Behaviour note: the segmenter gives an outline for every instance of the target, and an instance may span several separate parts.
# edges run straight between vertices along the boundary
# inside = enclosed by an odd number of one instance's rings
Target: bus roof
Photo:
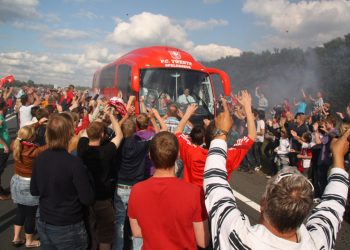
[[[163,46],[151,46],[153,47],[148,47],[136,49],[126,54],[107,66],[118,63],[124,64],[136,64],[140,69],[145,68],[178,68],[195,70],[200,71],[206,71],[206,67],[201,64],[194,59],[190,54],[182,50],[173,47]]]

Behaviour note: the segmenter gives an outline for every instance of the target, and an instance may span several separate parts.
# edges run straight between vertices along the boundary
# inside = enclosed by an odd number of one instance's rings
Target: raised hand
[[[237,99],[241,106],[242,106],[246,109],[247,108],[251,108],[252,104],[252,98],[248,91],[246,90],[242,90],[244,91],[241,91],[240,95],[237,96]]]
[[[297,133],[293,130],[290,131],[290,132],[293,137],[297,137]]]
[[[333,140],[331,144],[331,149],[333,157],[333,163],[334,167],[337,167],[344,168],[344,157],[349,150],[349,143],[350,133],[350,129],[349,129],[338,139],[333,139]]]
[[[192,104],[188,105],[188,106],[186,110],[186,113],[185,114],[189,116],[192,116],[198,108],[198,105],[196,104]]]
[[[226,99],[222,98],[221,101],[222,101],[223,111],[216,117],[215,122],[216,128],[224,131],[227,132],[230,130],[233,124],[233,120],[229,112]]]

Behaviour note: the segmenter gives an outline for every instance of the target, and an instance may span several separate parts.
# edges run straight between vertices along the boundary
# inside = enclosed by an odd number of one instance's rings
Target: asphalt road
[[[238,200],[238,208],[249,217],[251,224],[255,224],[258,223],[259,216],[259,212],[255,209],[251,207],[251,203],[254,202],[259,204],[260,198],[264,190],[266,183],[265,175],[262,173],[257,173],[251,174],[240,172],[235,172],[232,174],[231,183],[232,187],[239,193],[243,195],[253,202],[244,202]],[[13,225],[16,207],[11,200],[6,201],[0,201],[0,250],[6,250],[15,249],[11,244],[13,233]],[[342,227],[337,238],[336,250],[346,250],[350,249],[350,226],[348,222],[343,222]],[[8,165],[2,177],[2,181],[4,188],[9,188],[9,183],[14,171],[12,158],[9,158]],[[16,128],[15,118],[8,121],[9,130],[12,138],[15,138]],[[18,249],[26,249],[22,247]]]

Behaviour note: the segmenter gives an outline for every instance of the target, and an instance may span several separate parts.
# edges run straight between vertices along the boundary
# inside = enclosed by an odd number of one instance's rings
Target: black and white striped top
[[[348,174],[343,169],[337,168],[333,168],[330,173],[329,182],[322,198],[322,202],[313,210],[305,225],[302,225],[297,231],[299,243],[296,243],[280,238],[271,233],[265,226],[260,224],[251,227],[248,217],[241,212],[237,207],[236,201],[230,186],[227,180],[226,161],[227,143],[223,140],[216,139],[212,141],[206,163],[204,177],[205,201],[208,213],[213,245],[214,249],[256,249],[260,250],[269,249],[286,249],[291,250],[298,249],[302,250],[313,249],[322,250],[333,249],[338,231],[339,231],[345,207],[347,194],[349,185]]]

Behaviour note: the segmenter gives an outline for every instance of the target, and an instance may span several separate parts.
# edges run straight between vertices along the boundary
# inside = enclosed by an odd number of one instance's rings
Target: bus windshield
[[[175,103],[184,113],[188,104],[195,103],[199,106],[196,112],[195,116],[203,118],[204,117],[212,118],[214,114],[214,100],[212,88],[210,82],[209,74],[203,72],[184,69],[169,69],[158,68],[154,69],[145,69],[141,70],[141,84],[140,97],[143,96],[147,108],[155,108],[159,111],[160,115],[166,115],[168,104]]]

